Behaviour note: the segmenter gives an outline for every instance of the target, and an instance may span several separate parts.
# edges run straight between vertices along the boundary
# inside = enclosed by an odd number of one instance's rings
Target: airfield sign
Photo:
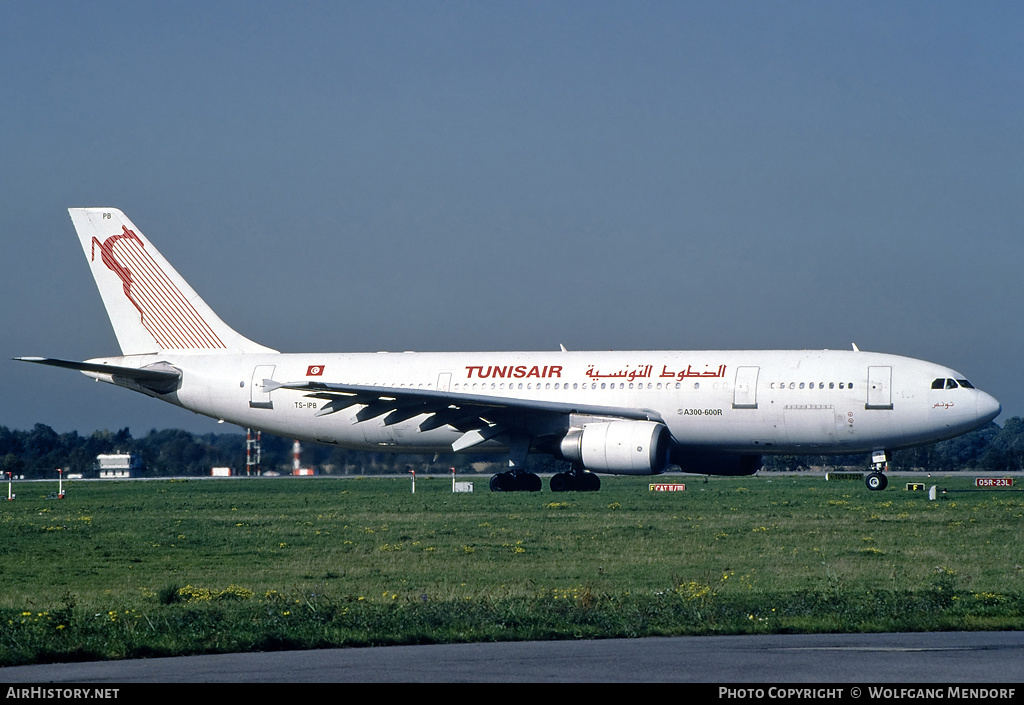
[[[983,488],[1013,487],[1013,478],[976,478],[975,483],[976,487]]]

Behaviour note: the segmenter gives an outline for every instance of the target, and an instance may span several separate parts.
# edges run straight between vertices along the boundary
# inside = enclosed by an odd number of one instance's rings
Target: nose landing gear
[[[869,490],[876,491],[884,490],[887,485],[887,478],[884,472],[888,470],[888,463],[891,458],[891,452],[884,450],[872,452],[872,465],[873,471],[864,479]]]

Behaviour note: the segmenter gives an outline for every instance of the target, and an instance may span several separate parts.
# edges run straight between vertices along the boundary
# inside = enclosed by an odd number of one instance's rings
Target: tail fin
[[[122,212],[112,208],[73,208],[69,211],[123,354],[130,355],[169,351],[216,353],[276,352],[240,335],[221,320]]]

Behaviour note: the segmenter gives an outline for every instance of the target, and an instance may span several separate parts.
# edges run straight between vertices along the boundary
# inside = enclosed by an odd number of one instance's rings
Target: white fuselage
[[[674,447],[702,451],[761,454],[837,454],[901,448],[953,437],[990,422],[1000,411],[999,403],[985,392],[954,382],[965,378],[950,368],[903,356],[859,351],[811,350],[726,351],[525,352],[294,354],[172,354],[104,358],[100,362],[135,367],[163,361],[183,371],[179,390],[160,397],[195,412],[232,423],[303,440],[336,444],[351,448],[423,453],[450,452],[461,432],[449,426],[420,431],[423,415],[387,425],[382,417],[357,421],[358,405],[325,415],[324,401],[292,389],[264,390],[264,379],[284,383],[306,381],[429,390],[546,402],[649,410],[668,427]],[[501,438],[473,447],[473,452],[506,450]]]

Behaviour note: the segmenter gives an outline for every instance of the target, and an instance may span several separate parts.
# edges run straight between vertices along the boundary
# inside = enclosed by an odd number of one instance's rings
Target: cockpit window
[[[959,386],[960,388],[973,389],[975,388],[967,379],[961,379],[937,378],[932,382],[931,389],[955,389]]]

